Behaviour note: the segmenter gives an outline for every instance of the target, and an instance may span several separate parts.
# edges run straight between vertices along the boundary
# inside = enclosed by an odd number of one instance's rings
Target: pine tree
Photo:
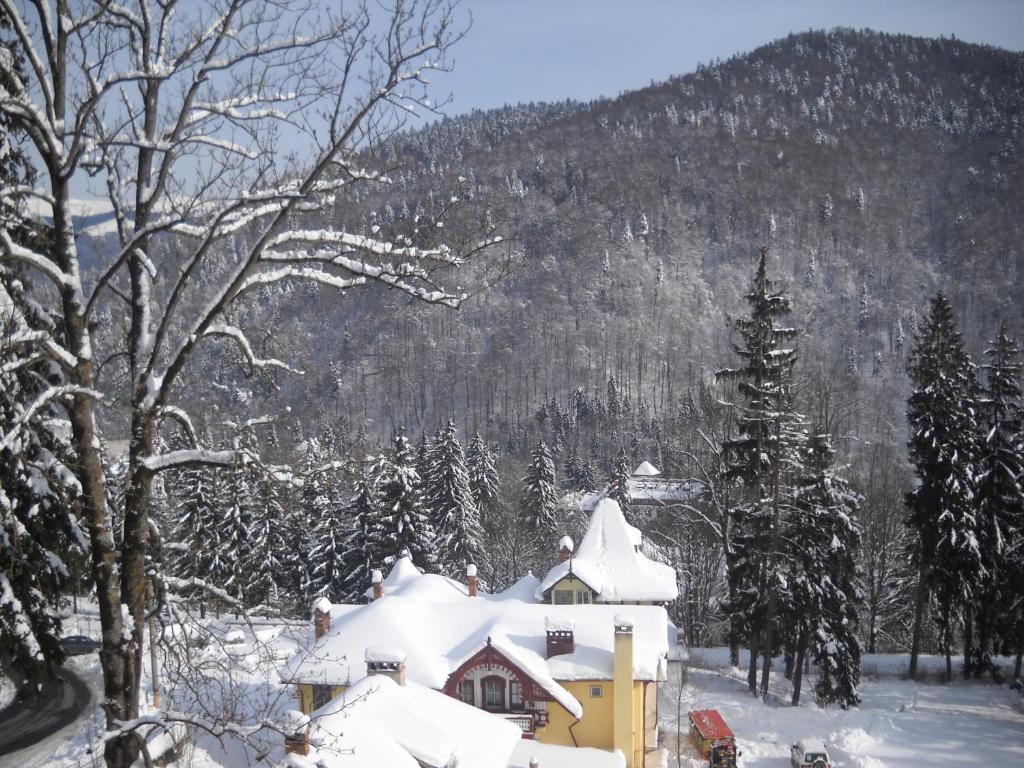
[[[424,498],[425,505],[429,509],[437,538],[437,559],[440,573],[459,580],[464,577],[466,566],[479,562],[483,548],[483,534],[478,510],[470,487],[463,449],[457,438],[454,422],[450,420],[439,432],[429,453],[429,479]]]
[[[733,345],[743,364],[740,368],[717,371],[718,380],[737,382],[742,401],[733,406],[738,412],[739,437],[724,441],[725,479],[741,481],[748,492],[748,501],[733,508],[734,546],[727,564],[731,593],[729,608],[736,631],[744,627],[751,644],[751,662],[747,680],[752,692],[757,688],[756,658],[761,647],[765,652],[761,691],[766,696],[773,645],[772,631],[778,593],[783,587],[779,536],[782,526],[781,516],[784,475],[796,461],[794,429],[797,419],[791,404],[791,379],[797,351],[787,345],[798,336],[797,330],[776,324],[792,310],[789,298],[775,291],[766,269],[768,249],[762,248],[750,294],[746,296],[751,315],[736,320],[735,327],[743,342]]]
[[[531,461],[523,478],[523,487],[521,499],[522,517],[529,529],[541,537],[549,537],[555,533],[557,525],[555,513],[557,504],[556,480],[553,460],[545,443],[541,439],[531,453]]]
[[[256,485],[256,502],[251,527],[252,536],[248,554],[249,560],[245,568],[248,580],[245,595],[248,607],[261,605],[279,609],[283,596],[287,594],[289,586],[287,568],[290,563],[288,544],[282,524],[286,517],[278,483],[269,475],[261,474]]]
[[[233,468],[227,485],[228,490],[219,527],[219,540],[218,555],[226,567],[226,577],[223,581],[223,588],[233,597],[247,602],[247,591],[252,574],[248,570],[252,562],[251,554],[253,526],[257,512],[257,498],[256,477],[249,467],[243,464]]]
[[[368,468],[364,468],[356,483],[355,494],[346,507],[345,518],[352,521],[352,526],[344,542],[343,550],[344,556],[342,572],[341,601],[348,603],[364,603],[364,593],[371,587],[371,572],[384,566],[385,551],[381,512],[376,495],[375,480],[371,475]]]
[[[71,471],[74,457],[63,433],[61,414],[53,405],[31,414],[29,407],[49,386],[61,383],[60,370],[44,358],[42,345],[31,340],[49,331],[46,319],[30,299],[26,282],[0,262],[0,657],[29,684],[26,690],[34,690],[65,657],[60,647],[61,621],[57,612],[71,583],[71,568],[82,561],[89,542],[71,511],[80,490]]]
[[[420,494],[420,478],[414,466],[414,455],[406,437],[400,433],[394,436],[392,454],[387,457],[381,457],[374,471],[377,480],[378,498],[381,512],[382,541],[384,549],[385,560],[394,560],[406,549],[414,561],[420,568],[430,572],[436,570],[436,536],[428,512],[424,509]]]
[[[467,450],[467,461],[470,487],[475,501],[482,518],[486,518],[496,510],[500,501],[500,481],[496,467],[494,453],[480,435],[476,433]]]
[[[563,475],[565,484],[570,490],[579,491],[587,490],[584,486],[583,469],[583,465],[579,457],[577,447],[574,442],[572,448],[563,465]]]
[[[998,616],[1015,618],[1024,614],[1020,599],[1019,585],[1024,582],[1013,568],[1021,531],[1024,527],[1024,457],[1018,442],[1024,423],[1021,407],[1021,374],[1020,349],[1016,341],[1009,337],[1005,322],[985,353],[988,362],[982,367],[986,374],[986,385],[979,404],[982,438],[978,484],[977,523],[983,575],[978,592],[983,598],[976,607],[979,632],[979,639],[973,665],[976,674],[991,668],[993,632]]]
[[[620,448],[615,460],[609,482],[607,496],[617,502],[624,512],[629,509],[630,500],[629,481],[631,474],[629,460],[624,448]]]
[[[857,633],[863,592],[856,564],[856,554],[860,544],[860,532],[857,520],[860,498],[833,468],[834,451],[826,434],[815,434],[801,450],[802,466],[793,491],[793,511],[786,535],[792,564],[790,614],[797,629],[793,703],[798,705],[804,653],[809,649],[816,662],[818,670],[814,697],[821,706],[837,703],[844,708],[859,703],[858,692],[861,648]]]
[[[910,433],[910,457],[920,484],[908,495],[908,524],[916,533],[919,582],[909,675],[915,676],[925,602],[929,592],[935,595],[939,608],[938,620],[947,659],[947,681],[952,677],[950,650],[954,623],[972,598],[982,569],[978,538],[975,471],[978,464],[977,384],[974,369],[955,324],[954,312],[942,292],[935,296],[910,358],[909,371],[913,387],[907,410]]]

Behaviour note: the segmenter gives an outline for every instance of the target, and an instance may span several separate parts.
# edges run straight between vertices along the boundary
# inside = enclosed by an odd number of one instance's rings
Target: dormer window
[[[459,684],[459,698],[462,702],[475,707],[475,690],[474,681],[471,679],[463,679]]]
[[[505,687],[506,683],[505,679],[499,676],[489,676],[483,678],[481,682],[483,697],[483,708],[491,710],[504,710],[505,706]]]
[[[574,591],[571,589],[555,589],[553,592],[553,603],[557,605],[570,605],[574,603]]]

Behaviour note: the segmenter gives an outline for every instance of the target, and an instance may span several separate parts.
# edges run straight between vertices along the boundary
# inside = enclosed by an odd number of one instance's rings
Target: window
[[[553,604],[560,605],[569,605],[573,604],[574,591],[570,589],[555,589],[553,592]]]
[[[522,685],[517,681],[512,681],[510,684],[510,709],[517,710],[524,708]]]
[[[590,685],[590,698],[603,698],[603,686],[599,685]]]
[[[585,590],[583,591],[576,591],[576,604],[591,604],[591,593]]]
[[[475,706],[475,690],[474,681],[471,679],[463,679],[459,684],[458,695],[459,699],[464,703]]]
[[[505,709],[505,679],[496,676],[484,677],[482,681],[483,705],[485,709],[500,710]]]
[[[312,697],[313,699],[313,710],[316,710],[328,703],[332,697],[332,687],[325,685],[313,685]]]

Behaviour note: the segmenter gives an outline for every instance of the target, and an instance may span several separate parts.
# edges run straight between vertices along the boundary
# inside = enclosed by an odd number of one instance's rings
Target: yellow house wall
[[[549,597],[549,603],[554,603],[554,591],[559,589],[564,590],[569,589],[573,589],[573,600],[575,605],[577,591],[585,591],[591,594],[593,601],[593,590],[584,582],[572,576],[566,576],[561,579],[552,586]]]
[[[583,706],[583,716],[579,722],[557,702],[548,702],[549,724],[536,730],[537,740],[544,743],[571,746],[590,747],[611,750],[613,746],[613,685],[611,680],[594,680],[590,681],[559,681],[560,685],[572,694]],[[632,703],[634,742],[635,747],[632,765],[639,767],[643,765],[644,738],[643,729],[643,683],[635,680],[632,691]],[[590,685],[602,685],[604,695],[600,698],[590,698]]]
[[[312,713],[313,709],[313,684],[298,684],[299,694],[299,710],[308,715]],[[341,695],[346,690],[347,686],[333,686],[331,698],[335,698]]]

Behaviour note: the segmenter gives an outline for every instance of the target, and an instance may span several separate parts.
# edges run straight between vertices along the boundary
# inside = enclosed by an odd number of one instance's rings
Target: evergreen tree
[[[344,566],[342,571],[341,602],[358,603],[364,602],[364,595],[371,585],[371,574],[373,570],[383,568],[385,555],[384,536],[382,524],[382,515],[376,494],[375,481],[368,468],[364,468],[356,483],[355,494],[346,507],[345,517],[353,522],[344,544]]]
[[[804,653],[809,649],[817,664],[818,671],[814,697],[821,706],[837,703],[844,708],[859,703],[858,692],[861,648],[857,633],[863,592],[856,564],[856,555],[860,542],[860,531],[856,521],[860,500],[847,481],[833,469],[834,451],[826,434],[817,434],[801,449],[802,467],[793,492],[793,510],[786,535],[792,564],[790,616],[797,629],[793,704],[798,704]]]
[[[500,501],[500,482],[496,467],[494,453],[480,435],[476,433],[467,450],[467,460],[470,486],[474,499],[482,517],[486,517],[497,509]]]
[[[978,481],[977,526],[983,572],[978,592],[981,597],[976,608],[979,637],[973,664],[976,675],[992,666],[993,631],[998,617],[1017,617],[1024,613],[1019,585],[1024,582],[1014,571],[1015,557],[1019,567],[1019,535],[1024,525],[1024,459],[1019,441],[1022,430],[1020,349],[1016,341],[1008,336],[1004,322],[996,338],[985,353],[988,362],[982,367],[986,374],[986,386],[979,404],[983,439],[980,451],[980,471]]]
[[[939,606],[939,626],[947,659],[947,681],[952,677],[950,649],[954,624],[964,607],[971,602],[982,569],[976,513],[976,471],[979,457],[977,411],[978,388],[974,369],[955,324],[954,312],[946,297],[940,292],[932,300],[929,315],[922,327],[910,359],[909,371],[913,387],[907,410],[910,433],[910,457],[920,484],[907,496],[908,524],[916,533],[919,582],[910,665],[911,678],[916,671],[925,602],[930,591],[935,596]]]
[[[483,549],[483,534],[478,510],[470,487],[463,449],[457,438],[454,422],[450,420],[439,433],[429,454],[429,480],[426,488],[425,503],[430,512],[437,538],[437,559],[440,572],[452,578],[463,579],[467,565],[479,562]]]
[[[219,527],[219,544],[217,554],[224,564],[226,572],[222,587],[233,597],[247,601],[246,592],[250,583],[251,552],[254,522],[257,511],[257,500],[256,477],[248,466],[241,464],[232,469],[227,486],[228,490]]]
[[[280,610],[283,596],[287,595],[289,586],[286,568],[290,563],[287,541],[282,523],[286,518],[278,484],[268,474],[262,474],[257,481],[257,503],[254,510],[251,528],[252,536],[249,549],[249,562],[245,570],[249,579],[245,594],[247,606],[262,605]]]
[[[565,484],[570,490],[577,491],[581,491],[588,490],[584,487],[583,480],[583,466],[579,457],[576,444],[574,441],[572,448],[563,465],[563,475]]]
[[[529,529],[542,537],[548,537],[556,533],[557,523],[555,514],[557,503],[556,480],[553,460],[544,441],[540,439],[531,454],[531,461],[523,478],[523,487],[521,499],[522,516]]]
[[[396,559],[404,550],[408,551],[414,561],[420,568],[429,572],[436,570],[436,535],[427,512],[423,506],[420,495],[420,479],[414,465],[414,455],[406,437],[399,433],[394,436],[392,454],[386,458],[382,456],[373,473],[377,478],[378,497],[381,510],[382,541],[386,561]]]
[[[796,329],[777,325],[779,320],[791,312],[790,298],[775,291],[766,269],[768,249],[762,248],[751,291],[746,296],[751,315],[735,320],[735,329],[742,341],[733,346],[743,365],[738,368],[717,371],[718,380],[737,382],[742,401],[733,406],[738,414],[739,437],[724,441],[725,479],[740,481],[747,490],[746,499],[732,508],[733,547],[726,564],[731,592],[728,609],[735,623],[732,631],[745,630],[752,647],[748,683],[752,691],[757,689],[756,657],[762,648],[765,652],[761,688],[762,695],[767,695],[773,644],[772,634],[776,604],[785,585],[781,563],[782,498],[786,474],[797,461],[794,428],[797,418],[791,403],[791,379],[797,351],[788,345],[799,335]]]
[[[71,511],[80,491],[71,469],[75,459],[66,438],[60,413],[53,404],[32,412],[29,407],[51,386],[62,383],[59,368],[47,361],[42,344],[35,340],[49,331],[46,319],[29,297],[27,284],[0,262],[0,663],[6,672],[27,683],[26,690],[32,690],[48,676],[53,665],[62,663],[64,655],[59,644],[62,623],[57,612],[71,583],[71,568],[83,558],[89,543]]]
[[[629,481],[631,474],[629,462],[625,449],[620,448],[615,460],[609,482],[607,496],[617,502],[624,512],[628,511],[630,502]]]
[[[210,578],[211,560],[211,550],[219,549],[220,531],[217,522],[219,515],[216,505],[215,484],[212,479],[210,470],[199,467],[187,467],[175,472],[173,486],[177,491],[171,530],[171,539],[178,544],[177,553],[168,564],[171,573],[180,578],[206,580]]]
[[[580,490],[588,492],[593,492],[597,490],[598,482],[596,469],[591,461],[588,461],[583,464],[580,476]]]

